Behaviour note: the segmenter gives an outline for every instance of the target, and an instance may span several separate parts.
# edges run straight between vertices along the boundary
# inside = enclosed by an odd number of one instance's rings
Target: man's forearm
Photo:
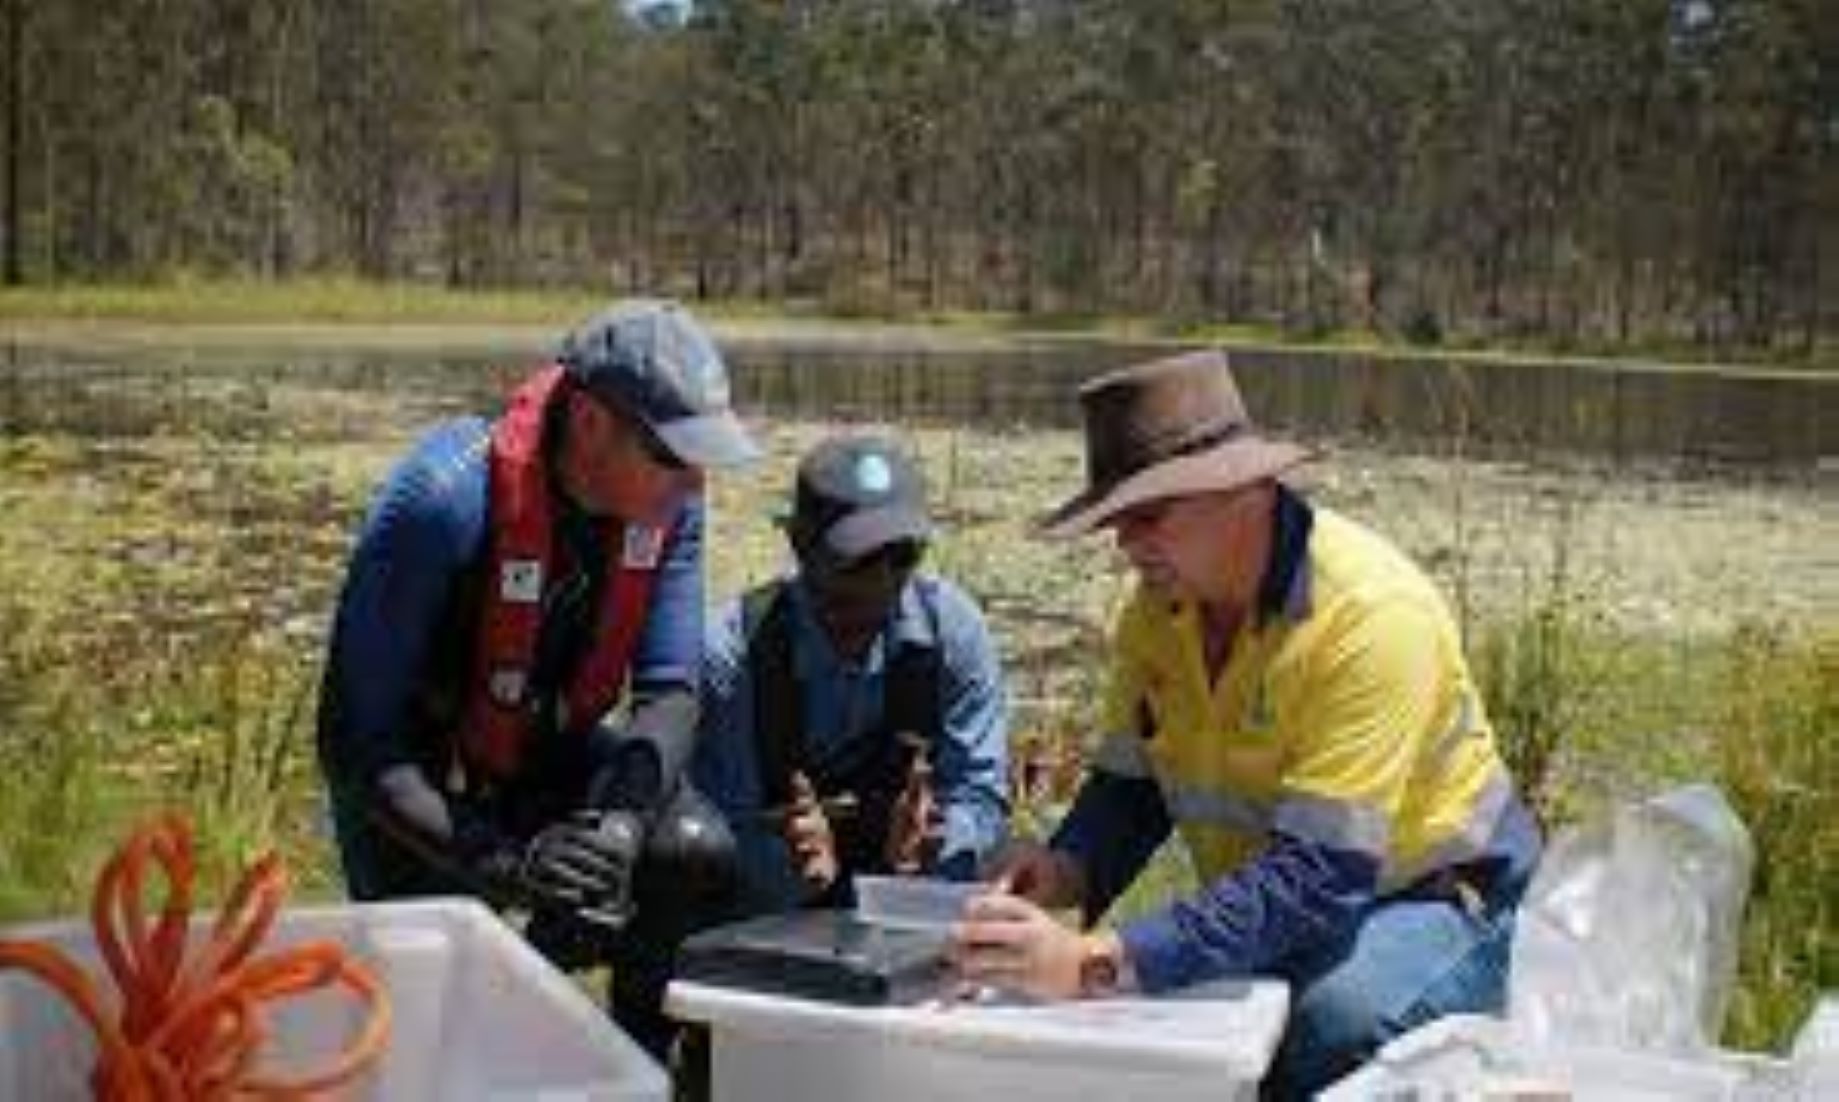
[[[1126,924],[1119,932],[1144,988],[1155,992],[1219,976],[1261,973],[1305,946],[1334,943],[1343,937],[1373,899],[1379,869],[1372,856],[1278,835],[1259,857],[1162,909]]]
[[[444,797],[432,787],[417,766],[405,764],[388,768],[374,781],[379,798],[377,809],[390,820],[389,825],[410,831],[429,842],[451,847],[455,834],[453,817]]]
[[[370,816],[378,828],[429,866],[453,878],[496,903],[510,902],[520,890],[515,882],[516,851],[483,818],[460,811],[430,784],[421,770],[414,765],[398,765],[385,770],[374,782],[374,798],[370,803]]]

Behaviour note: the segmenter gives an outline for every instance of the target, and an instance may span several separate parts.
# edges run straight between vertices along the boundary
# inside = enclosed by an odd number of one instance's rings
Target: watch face
[[[1102,951],[1088,951],[1080,963],[1080,985],[1083,993],[1091,995],[1108,993],[1115,990],[1118,984],[1119,972],[1118,961],[1109,953]]]

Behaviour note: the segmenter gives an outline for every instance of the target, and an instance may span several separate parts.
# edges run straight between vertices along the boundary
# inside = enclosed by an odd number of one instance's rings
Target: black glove
[[[540,831],[529,843],[522,858],[521,880],[535,908],[566,911],[594,925],[620,927],[630,918],[632,882],[645,837],[638,816],[622,811],[595,812],[581,811]]]

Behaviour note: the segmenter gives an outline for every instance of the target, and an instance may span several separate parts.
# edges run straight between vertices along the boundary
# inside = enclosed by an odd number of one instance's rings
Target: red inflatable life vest
[[[555,571],[557,550],[553,545],[554,505],[543,440],[547,409],[562,381],[562,369],[553,366],[540,371],[517,389],[505,413],[493,427],[489,445],[490,543],[468,704],[461,726],[460,749],[467,766],[491,779],[503,779],[516,774],[533,731],[538,704],[530,695],[530,676],[542,620],[543,595]],[[557,728],[578,733],[605,713],[623,693],[668,530],[611,521],[604,528],[610,574],[595,622],[589,650],[564,694]]]

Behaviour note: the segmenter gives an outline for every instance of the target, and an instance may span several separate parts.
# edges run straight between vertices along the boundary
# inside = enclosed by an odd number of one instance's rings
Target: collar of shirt
[[[862,659],[855,663],[846,662],[835,650],[827,633],[817,619],[814,599],[802,581],[795,579],[786,592],[792,603],[790,622],[793,629],[793,660],[795,672],[802,678],[821,676],[838,669],[860,676],[881,674],[888,660],[890,640],[896,647],[910,645],[930,647],[937,643],[930,620],[921,603],[919,578],[916,574],[903,588],[883,627]]]
[[[1307,618],[1312,610],[1312,586],[1308,547],[1314,520],[1312,507],[1298,493],[1279,483],[1273,507],[1273,531],[1270,558],[1260,585],[1257,607],[1258,620],[1262,624],[1281,616],[1297,622]]]

